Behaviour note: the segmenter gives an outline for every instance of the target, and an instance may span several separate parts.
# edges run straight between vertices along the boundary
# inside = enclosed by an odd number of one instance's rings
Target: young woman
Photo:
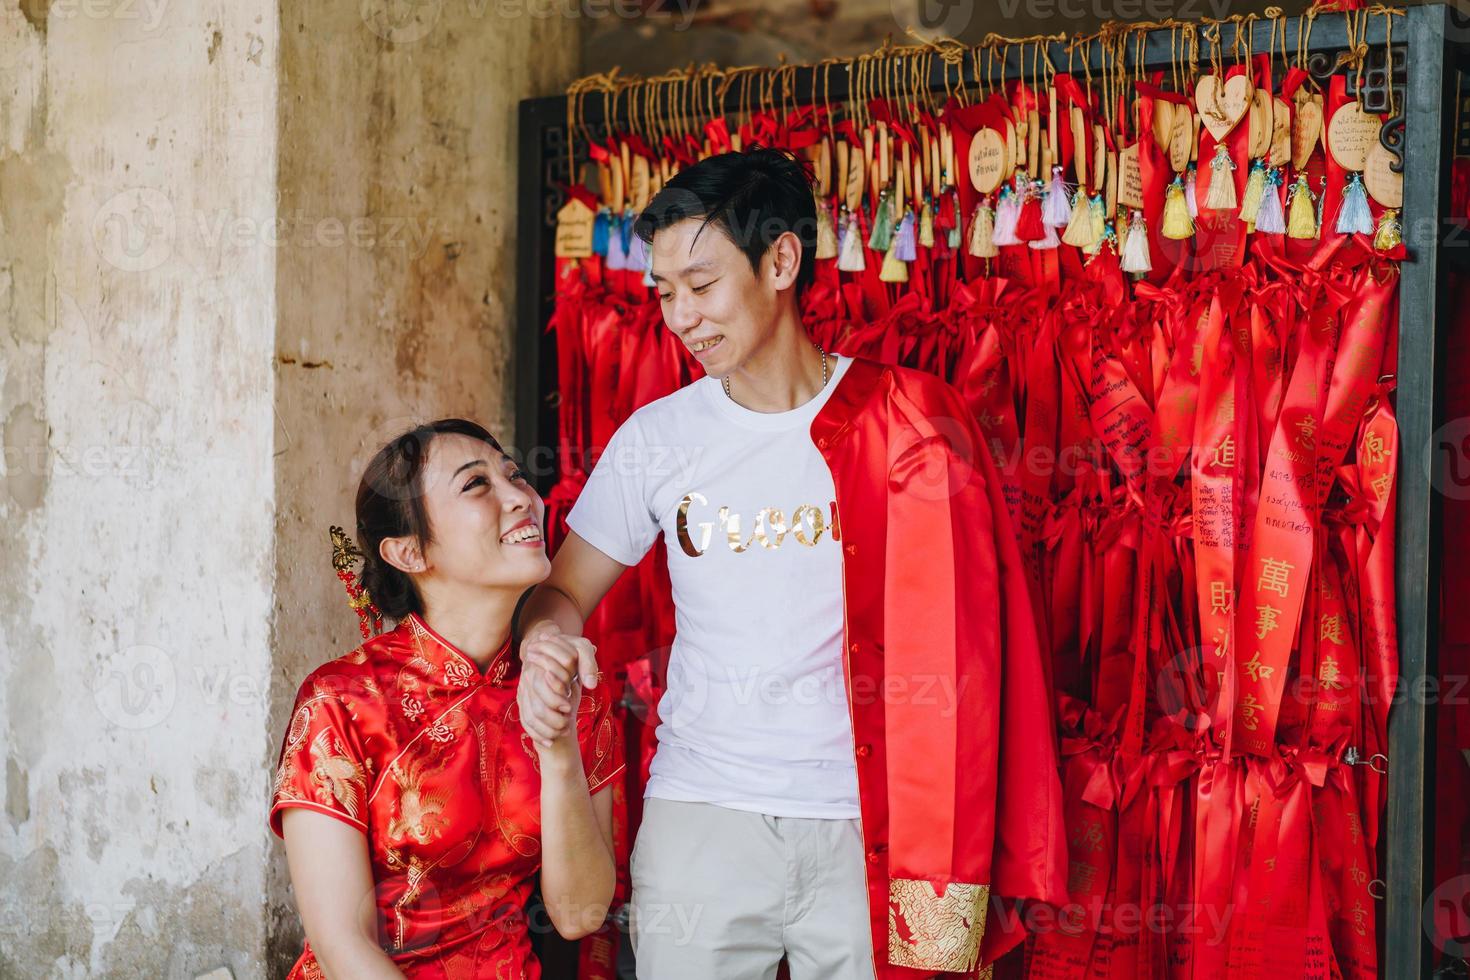
[[[492,435],[474,423],[452,418],[416,428],[384,446],[366,468],[356,498],[357,537],[364,556],[363,583],[377,608],[398,626],[310,673],[300,688],[283,743],[269,822],[285,842],[290,874],[308,942],[291,978],[538,978],[525,909],[537,870],[551,924],[568,939],[586,935],[603,924],[615,885],[609,783],[623,768],[604,690],[589,671],[562,687],[569,724],[554,737],[534,737],[521,723],[522,687],[510,630],[518,597],[550,573],[542,537],[543,503]],[[538,655],[570,666],[592,661],[586,640],[569,637],[565,643],[541,643]]]

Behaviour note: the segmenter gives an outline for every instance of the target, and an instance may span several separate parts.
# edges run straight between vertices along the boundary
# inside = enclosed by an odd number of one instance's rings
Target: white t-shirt
[[[708,376],[639,409],[616,431],[567,517],[569,528],[622,565],[637,565],[662,531],[665,540],[676,616],[666,692],[659,704],[658,744],[645,797],[706,803],[777,816],[855,819],[860,813],[842,653],[844,617],[841,547],[831,536],[835,496],[831,473],[809,434],[811,423],[852,362],[836,355],[831,376],[819,394],[791,411],[764,414],[742,407],[725,394],[719,378]]]

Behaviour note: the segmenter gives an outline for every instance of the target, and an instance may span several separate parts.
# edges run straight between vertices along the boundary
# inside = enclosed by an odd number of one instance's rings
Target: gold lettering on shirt
[[[729,548],[734,553],[743,553],[756,543],[766,550],[777,550],[790,533],[802,546],[814,547],[831,528],[835,539],[835,501],[832,505],[832,515],[830,521],[819,506],[802,504],[793,512],[789,524],[783,509],[769,506],[758,512],[752,523],[750,537],[742,535],[741,515],[724,506],[718,508],[715,519],[697,522],[699,536],[698,545],[691,536],[689,513],[694,504],[708,505],[708,498],[697,492],[690,492],[681,499],[676,516],[676,534],[682,551],[691,557],[698,557],[707,552],[716,528],[723,528]]]

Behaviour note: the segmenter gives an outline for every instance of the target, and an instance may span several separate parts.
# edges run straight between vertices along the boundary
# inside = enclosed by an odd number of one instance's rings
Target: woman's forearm
[[[313,949],[318,963],[328,980],[359,980],[402,980],[404,975],[389,956],[379,946],[364,940],[348,939],[339,943],[313,944]]]
[[[554,925],[563,936],[572,940],[596,931],[604,922],[615,888],[615,865],[610,843],[605,837],[587,787],[580,757],[573,742],[541,753],[542,792],[542,897]]]

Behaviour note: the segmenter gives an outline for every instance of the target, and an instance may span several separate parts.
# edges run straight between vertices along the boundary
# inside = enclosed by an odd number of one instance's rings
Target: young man
[[[638,219],[667,324],[698,358],[708,376],[635,412],[615,433],[566,520],[571,531],[523,612],[523,683],[535,688],[527,729],[549,740],[563,729],[567,683],[596,684],[595,655],[581,633],[586,618],[622,573],[665,536],[677,624],[644,812],[632,858],[632,935],[640,979],[770,978],[784,955],[794,980],[896,980],[972,971],[1023,938],[1002,902],[1025,898],[1065,902],[1064,844],[1051,712],[1018,554],[992,464],[963,398],[940,378],[821,350],[802,326],[797,295],[813,279],[816,223],[812,189],[798,162],[774,150],[711,157],[673,177]]]

